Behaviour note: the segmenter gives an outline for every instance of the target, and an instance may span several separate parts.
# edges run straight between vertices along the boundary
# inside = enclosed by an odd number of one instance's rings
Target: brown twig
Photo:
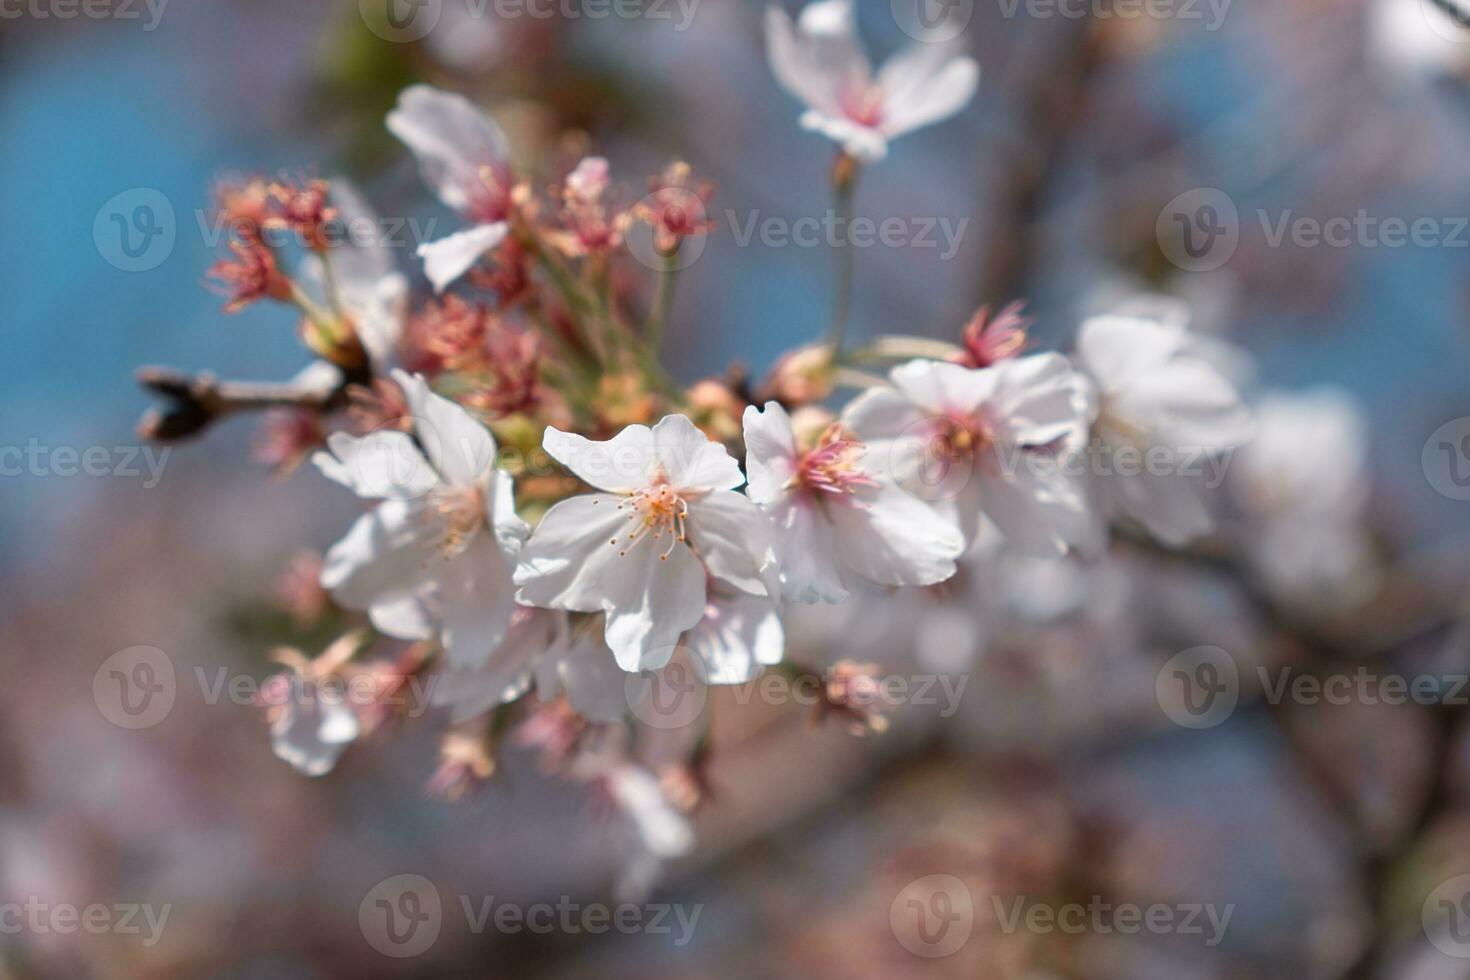
[[[136,378],[144,388],[164,397],[166,405],[148,410],[137,425],[141,438],[158,441],[175,441],[198,436],[216,422],[235,413],[281,408],[295,408],[326,414],[346,406],[349,385],[369,383],[370,379],[363,372],[336,370],[335,380],[323,369],[323,380],[301,379],[280,383],[219,380],[209,373],[194,375],[163,367],[144,367],[137,372]]]

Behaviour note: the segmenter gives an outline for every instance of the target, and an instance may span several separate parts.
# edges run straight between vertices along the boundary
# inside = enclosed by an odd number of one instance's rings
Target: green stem
[[[858,165],[853,158],[843,154],[838,159],[833,174],[834,208],[841,230],[841,241],[834,245],[834,276],[832,316],[827,333],[827,342],[832,351],[834,361],[840,357],[850,316],[855,257],[849,237],[853,214]]]
[[[678,247],[662,256],[663,261],[660,271],[658,286],[646,331],[646,342],[651,351],[656,352],[660,349],[664,333],[674,300],[677,281],[680,269],[677,263]]]

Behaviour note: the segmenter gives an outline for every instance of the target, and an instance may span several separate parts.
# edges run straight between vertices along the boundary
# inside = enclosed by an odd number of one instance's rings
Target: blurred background
[[[443,719],[436,713],[374,733],[324,779],[304,779],[274,757],[260,709],[208,695],[207,677],[266,677],[270,645],[319,643],[273,596],[295,554],[331,545],[354,510],[312,471],[279,480],[250,455],[256,420],[233,419],[194,443],[143,451],[133,428],[149,401],[132,378],[147,363],[252,379],[285,379],[307,363],[288,313],[259,307],[229,318],[203,279],[218,250],[201,220],[215,182],[232,174],[350,175],[383,215],[454,225],[381,122],[402,86],[421,80],[469,94],[495,113],[526,164],[592,148],[633,196],[673,157],[716,184],[709,246],[682,279],[668,346],[680,381],[722,374],[734,361],[763,374],[783,351],[818,337],[828,311],[828,251],[739,240],[750,217],[824,214],[832,146],[796,125],[799,107],[778,87],[765,61],[761,3],[739,0],[644,4],[638,17],[571,0],[511,16],[456,0],[431,1],[432,29],[410,41],[382,36],[368,2],[0,0],[0,295],[0,443],[28,454],[4,479],[0,629],[0,903],[168,907],[159,933],[0,925],[0,975],[11,977],[951,976],[973,978],[1467,978],[1462,874],[1470,874],[1470,730],[1453,679],[1470,671],[1470,421],[1470,35],[1429,0],[959,2],[983,74],[979,97],[957,118],[906,137],[861,178],[859,214],[928,218],[963,230],[953,247],[868,248],[858,255],[854,335],[906,332],[953,339],[977,306],[1025,299],[1039,345],[1066,348],[1082,316],[1119,303],[1184,303],[1262,412],[1262,444],[1221,487],[1222,548],[1174,556],[1124,542],[1098,567],[1002,560],[973,582],[800,619],[790,654],[813,664],[846,657],[969,678],[954,713],[909,704],[882,737],[858,738],[791,705],[717,709],[710,801],[696,816],[700,847],[667,870],[648,900],[703,908],[690,937],[473,929],[457,900],[613,902],[625,829],[585,788],[543,776],[527,752],[507,752],[494,782],[453,804],[425,792]],[[1232,909],[1222,936],[1176,930],[1006,928],[990,900]],[[432,880],[447,907],[439,940],[413,958],[385,957],[364,938],[359,907],[378,882],[408,872]],[[139,644],[165,650],[181,676],[168,717],[137,731],[114,725],[93,694],[106,658]],[[1222,649],[1243,678],[1237,705],[1192,728],[1163,692],[1171,658],[1202,645]],[[1271,699],[1251,681],[1281,667],[1303,676],[1436,677],[1436,698]],[[943,956],[904,921],[906,888],[936,873],[956,877],[974,902],[972,932]],[[858,0],[861,32],[879,57],[906,44],[904,0]],[[1182,241],[1223,196],[1238,243],[1199,262]],[[162,220],[156,248],[125,249],[111,221],[144,201]],[[1340,244],[1276,229],[1341,218],[1355,223]],[[67,469],[65,448],[106,450],[106,476]],[[1386,220],[1429,221],[1417,239],[1395,238]],[[428,292],[407,246],[399,266]]]

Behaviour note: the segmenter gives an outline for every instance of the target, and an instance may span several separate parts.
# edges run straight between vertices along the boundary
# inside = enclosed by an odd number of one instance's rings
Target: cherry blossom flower
[[[328,553],[321,582],[343,606],[368,610],[375,626],[389,635],[417,639],[438,631],[454,666],[476,666],[505,636],[515,609],[510,581],[515,559],[528,529],[515,513],[513,480],[496,465],[497,446],[493,435],[458,405],[430,391],[422,377],[393,372],[413,414],[413,434],[387,430],[360,437],[335,432],[327,441],[331,452],[320,452],[312,459],[324,475],[365,497],[383,501],[360,519]]]
[[[424,85],[413,85],[400,93],[397,106],[387,117],[388,129],[409,147],[416,156],[425,180],[444,204],[474,224],[471,228],[440,240],[419,245],[418,254],[425,262],[425,272],[436,290],[441,292],[507,237],[512,188],[507,142],[501,129],[486,113],[462,96]]]
[[[1038,353],[977,370],[945,362],[915,360],[891,371],[892,388],[871,388],[847,407],[843,424],[868,442],[870,461],[906,489],[932,502],[936,509],[955,521],[971,542],[983,530],[982,516],[995,524],[1010,546],[1032,554],[1061,554],[1088,541],[1093,529],[1083,485],[1068,468],[1085,444],[1088,415],[1087,383],[1064,356]]]
[[[847,597],[852,576],[891,586],[933,585],[953,575],[965,542],[958,528],[923,500],[907,492],[868,465],[865,446],[833,424],[810,450],[800,448],[788,413],[776,402],[767,402],[763,412],[750,405],[743,413],[750,497],[768,513],[778,530],[784,596],[800,602],[838,602]]]
[[[970,368],[983,368],[1020,356],[1027,344],[1027,331],[1030,321],[1020,313],[1025,305],[1018,301],[1008,305],[992,318],[988,306],[981,308],[963,330],[963,352],[954,361]]]
[[[1233,457],[1228,484],[1235,507],[1247,519],[1240,530],[1250,562],[1273,593],[1299,607],[1309,606],[1321,611],[1359,599],[1378,583],[1372,543],[1364,521],[1368,497],[1368,425],[1358,404],[1347,392],[1334,388],[1318,388],[1297,392],[1270,392],[1256,404],[1257,435]]]
[[[817,0],[804,6],[795,25],[785,11],[773,6],[766,13],[767,56],[776,78],[785,89],[809,107],[801,118],[802,128],[817,131],[842,145],[848,154],[866,163],[884,158],[889,139],[942,120],[960,111],[974,95],[981,75],[978,63],[951,44],[917,43],[886,62],[875,76],[857,35],[853,0]]]
[[[606,614],[606,639],[624,670],[656,669],[667,663],[681,634],[698,624],[707,606],[706,574],[744,594],[770,595],[774,556],[771,527],[761,510],[734,489],[746,480],[724,447],[711,441],[685,416],[669,415],[652,428],[633,424],[603,443],[548,427],[542,447],[585,482],[604,492],[577,496],[554,505],[528,541],[515,576],[520,602],[537,606]]]
[[[273,753],[303,774],[315,777],[329,773],[349,745],[363,734],[365,728],[348,700],[340,672],[360,647],[363,636],[351,632],[335,641],[313,660],[293,648],[278,648],[272,656],[289,669],[267,679],[262,686],[257,701],[267,710]]]
[[[1180,326],[1140,317],[1100,316],[1084,322],[1077,340],[1077,363],[1096,385],[1092,442],[1089,446],[1089,484],[1098,524],[1095,534],[1105,539],[1105,521],[1119,516],[1133,519],[1163,542],[1177,546],[1210,531],[1214,525],[1204,497],[1205,460],[1246,442],[1253,432],[1250,416],[1233,385],[1193,347],[1190,334]]]

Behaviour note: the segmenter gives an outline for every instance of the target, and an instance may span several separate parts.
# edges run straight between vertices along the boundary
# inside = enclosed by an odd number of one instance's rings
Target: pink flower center
[[[802,485],[812,490],[835,495],[853,494],[860,487],[872,487],[877,485],[871,476],[859,466],[867,447],[860,441],[847,438],[840,425],[834,423],[823,434],[816,447],[801,458],[796,479]]]
[[[884,98],[883,90],[877,85],[869,85],[863,88],[845,93],[841,105],[843,113],[851,120],[866,127],[877,128],[882,121]]]
[[[434,487],[425,495],[419,506],[419,516],[433,537],[435,549],[446,559],[455,557],[463,551],[473,537],[486,523],[484,494],[479,487],[445,486]]]

